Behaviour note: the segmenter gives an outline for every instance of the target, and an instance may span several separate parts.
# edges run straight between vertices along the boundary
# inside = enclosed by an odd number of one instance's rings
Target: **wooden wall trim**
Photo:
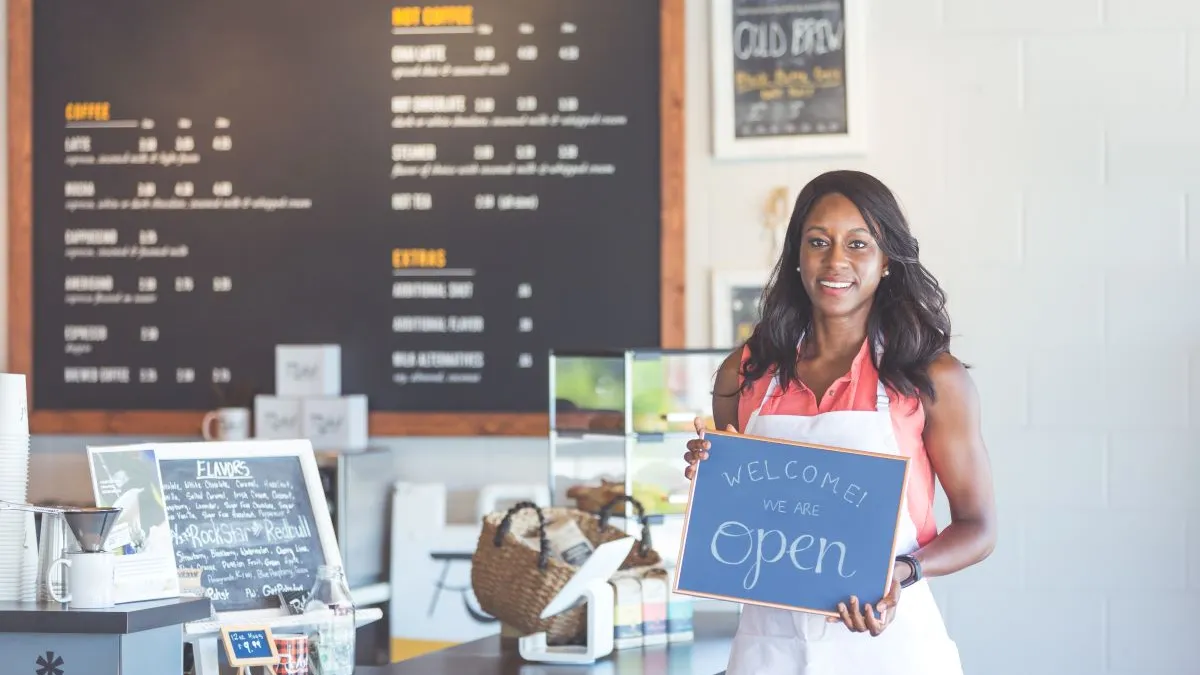
[[[8,371],[27,374],[28,394],[32,405],[32,341],[33,335],[32,310],[32,40],[32,0],[7,0],[7,29],[8,203],[8,291],[7,323],[8,333]]]
[[[204,411],[72,411],[66,412],[40,411],[33,408],[32,145],[33,16],[31,0],[7,0],[8,19],[8,263],[8,371],[28,375],[31,432],[47,434],[197,435]],[[686,342],[685,135],[684,0],[661,0],[661,90],[661,338],[663,348],[683,348]],[[540,436],[548,433],[548,414],[374,413],[370,417],[370,433],[374,436]]]
[[[685,223],[686,197],[685,174],[686,169],[685,100],[685,33],[684,0],[661,0],[661,132],[662,210],[661,281],[662,347],[667,348],[682,348],[686,346],[686,230]]]

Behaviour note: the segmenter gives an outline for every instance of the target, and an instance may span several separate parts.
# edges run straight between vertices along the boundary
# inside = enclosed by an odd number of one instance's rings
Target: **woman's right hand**
[[[705,433],[704,422],[702,418],[696,417],[694,421],[697,438],[689,441],[686,446],[689,451],[683,456],[688,465],[684,471],[685,476],[689,481],[694,479],[697,463],[708,458],[708,451],[712,444],[704,438]],[[727,431],[736,433],[736,429],[731,425],[727,425]]]

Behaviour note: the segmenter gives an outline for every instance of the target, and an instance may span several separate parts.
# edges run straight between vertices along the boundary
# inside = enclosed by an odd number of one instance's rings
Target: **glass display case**
[[[549,484],[554,505],[570,506],[594,512],[617,495],[631,495],[643,506],[652,523],[660,525],[684,513],[690,484],[683,474],[687,440],[695,437],[694,418],[701,417],[712,427],[712,391],[717,371],[730,350],[630,350],[603,352],[552,352],[549,357]],[[622,504],[613,509],[614,515],[624,516],[627,508]],[[669,544],[663,554],[675,554]],[[636,525],[629,521],[631,533]]]

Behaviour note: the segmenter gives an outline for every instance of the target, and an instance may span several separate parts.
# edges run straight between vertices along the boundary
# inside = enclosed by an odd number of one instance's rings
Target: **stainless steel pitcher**
[[[70,530],[62,513],[50,513],[42,512],[40,516],[40,522],[38,542],[38,558],[37,601],[42,602],[55,602],[50,593],[51,584],[60,597],[66,593],[65,567],[60,565],[52,567],[53,563],[67,552],[81,550],[77,540]]]

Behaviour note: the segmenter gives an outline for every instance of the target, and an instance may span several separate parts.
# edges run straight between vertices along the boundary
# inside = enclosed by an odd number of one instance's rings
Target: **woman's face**
[[[801,230],[799,252],[799,268],[803,284],[817,314],[823,316],[843,316],[869,309],[887,262],[857,207],[847,198],[838,193],[824,196],[815,204]]]

